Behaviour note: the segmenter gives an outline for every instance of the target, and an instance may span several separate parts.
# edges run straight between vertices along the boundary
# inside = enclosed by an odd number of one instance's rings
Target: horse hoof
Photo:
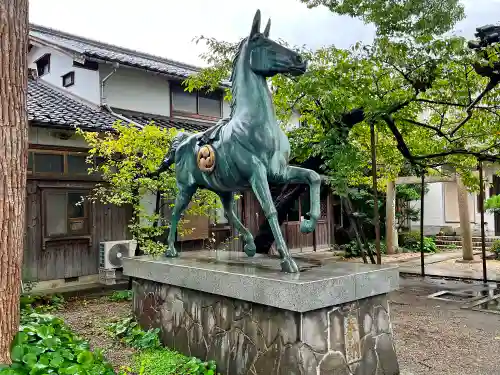
[[[314,231],[315,223],[315,221],[306,219],[302,221],[300,227],[300,231],[303,233],[310,233]]]
[[[290,257],[286,258],[284,258],[281,262],[282,271],[288,273],[298,273],[299,271],[299,269],[297,265],[294,260]]]
[[[173,248],[169,248],[169,249],[165,251],[164,256],[170,258],[178,257],[178,252],[174,249]]]
[[[256,247],[254,243],[252,242],[247,244],[244,247],[244,251],[248,257],[251,257],[255,256],[256,252]]]

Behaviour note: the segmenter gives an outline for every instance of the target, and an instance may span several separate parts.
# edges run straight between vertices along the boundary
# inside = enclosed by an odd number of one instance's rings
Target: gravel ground
[[[428,295],[438,291],[434,286],[423,283],[418,279],[401,279],[401,289],[391,294],[391,315],[397,350],[402,375],[492,375],[500,373],[500,362],[497,357],[500,350],[500,315],[461,309],[459,304],[428,299]],[[461,286],[466,287],[467,283]],[[460,284],[451,282],[455,285]]]
[[[76,299],[68,301],[64,309],[56,314],[60,317],[76,332],[88,341],[92,348],[98,348],[102,349],[106,358],[117,370],[122,366],[129,366],[131,363],[131,358],[135,351],[122,345],[111,337],[106,330],[105,325],[114,320],[125,318],[131,313],[131,306],[130,302],[111,302],[105,297],[97,299]]]
[[[500,373],[500,362],[497,357],[500,350],[500,315],[461,309],[459,304],[428,299],[428,295],[444,288],[465,287],[469,285],[451,281],[423,282],[418,278],[406,277],[401,279],[401,289],[391,294],[391,314],[397,352],[402,375],[494,375]],[[109,302],[106,298],[70,301],[59,314],[74,330],[89,341],[91,345],[105,350],[106,357],[116,368],[130,364],[130,358],[134,351],[116,343],[106,332],[105,324],[112,320],[126,317],[130,311],[130,303]]]

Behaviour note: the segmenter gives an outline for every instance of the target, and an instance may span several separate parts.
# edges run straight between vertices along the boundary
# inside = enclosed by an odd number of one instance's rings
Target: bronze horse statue
[[[182,132],[177,134],[165,159],[156,173],[161,173],[175,163],[176,181],[179,190],[172,213],[166,257],[177,257],[177,252],[174,246],[178,222],[182,213],[187,207],[198,188],[208,189],[216,193],[220,198],[230,223],[240,232],[245,243],[244,250],[249,257],[256,255],[256,248],[252,234],[243,225],[235,213],[234,202],[234,192],[251,188],[258,200],[271,227],[281,260],[281,267],[284,272],[294,273],[299,272],[298,266],[292,258],[282,235],[269,187],[269,182],[275,184],[300,183],[309,185],[311,206],[310,219],[302,220],[301,231],[305,233],[313,232],[320,214],[320,176],[314,171],[288,165],[290,150],[289,140],[277,121],[270,90],[267,85],[266,78],[279,74],[288,74],[297,76],[305,73],[307,64],[298,53],[269,39],[270,19],[264,31],[260,33],[261,15],[259,9],[255,15],[249,36],[242,40],[233,61],[231,80],[232,101],[230,117],[221,121],[205,133],[193,133]]]

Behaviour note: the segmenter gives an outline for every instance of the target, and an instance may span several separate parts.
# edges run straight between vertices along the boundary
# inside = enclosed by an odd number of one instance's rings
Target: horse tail
[[[160,173],[167,170],[175,161],[175,157],[176,151],[179,146],[184,140],[190,136],[190,133],[184,132],[179,132],[173,139],[170,148],[166,157],[162,163],[158,172],[159,173]]]
[[[163,164],[167,164],[167,168],[171,166],[175,161],[175,157],[176,151],[180,144],[186,139],[190,136],[190,133],[184,132],[180,132],[173,138],[172,143],[166,158]]]

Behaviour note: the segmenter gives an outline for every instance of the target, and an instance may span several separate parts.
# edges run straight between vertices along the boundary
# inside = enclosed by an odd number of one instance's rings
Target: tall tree
[[[28,0],[0,0],[0,190],[0,364],[10,364],[10,345],[19,325],[19,298],[21,286],[21,272],[23,252],[23,237],[25,221],[25,206],[28,136],[28,125],[26,108],[27,86],[28,9]]]

